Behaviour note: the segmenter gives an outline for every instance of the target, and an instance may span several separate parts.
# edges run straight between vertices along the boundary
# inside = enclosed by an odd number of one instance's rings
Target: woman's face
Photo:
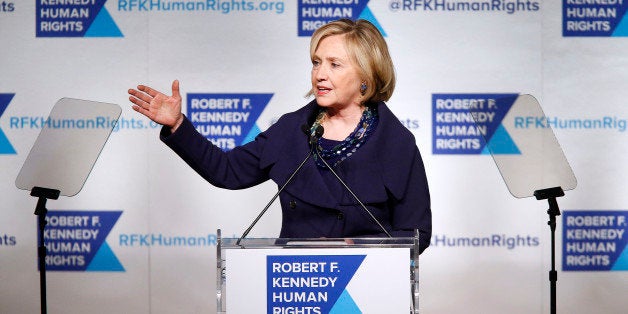
[[[319,106],[336,109],[342,109],[354,105],[359,106],[361,101],[360,87],[361,81],[358,69],[351,60],[348,55],[346,49],[344,35],[335,35],[324,38],[320,41],[313,57],[313,63],[311,75],[312,86],[316,100]]]

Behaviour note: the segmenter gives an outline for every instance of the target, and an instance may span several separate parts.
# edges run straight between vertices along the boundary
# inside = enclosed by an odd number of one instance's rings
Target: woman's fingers
[[[158,94],[160,94],[160,92],[148,86],[144,85],[138,85],[138,90],[139,90],[145,93],[151,97],[155,97]]]
[[[132,99],[131,100],[135,105],[132,106],[132,109],[137,112],[145,116],[150,118],[149,115],[149,110],[145,109],[142,105],[138,104],[137,102]]]
[[[172,84],[172,96],[176,98],[180,98],[179,82],[178,80],[174,80]]]
[[[131,96],[129,98],[130,101],[139,106],[145,107],[144,106],[149,103],[150,103],[151,97],[143,93],[133,89],[129,89],[128,92]]]

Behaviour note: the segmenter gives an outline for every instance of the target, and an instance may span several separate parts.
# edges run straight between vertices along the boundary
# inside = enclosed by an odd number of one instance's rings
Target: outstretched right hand
[[[130,95],[129,100],[133,103],[132,108],[136,111],[142,114],[157,123],[171,128],[172,133],[182,124],[184,118],[181,110],[182,102],[179,90],[179,80],[174,80],[172,84],[172,96],[168,96],[150,87],[143,85],[138,85],[137,89],[129,89],[128,92]]]

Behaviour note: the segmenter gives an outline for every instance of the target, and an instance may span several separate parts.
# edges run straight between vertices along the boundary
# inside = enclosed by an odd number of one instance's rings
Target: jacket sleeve
[[[226,152],[214,145],[199,133],[195,129],[191,122],[186,118],[182,124],[174,133],[170,133],[169,129],[164,127],[160,133],[160,139],[187,163],[194,170],[211,184],[217,187],[229,189],[241,189],[253,186],[268,180],[268,169],[260,168],[260,157],[263,152],[266,140],[265,132],[258,135],[255,140]]]

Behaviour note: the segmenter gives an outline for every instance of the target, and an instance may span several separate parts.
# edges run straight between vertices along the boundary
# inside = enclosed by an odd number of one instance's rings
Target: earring
[[[366,82],[362,82],[360,86],[360,92],[362,96],[364,96],[366,92],[367,88],[367,86]]]

